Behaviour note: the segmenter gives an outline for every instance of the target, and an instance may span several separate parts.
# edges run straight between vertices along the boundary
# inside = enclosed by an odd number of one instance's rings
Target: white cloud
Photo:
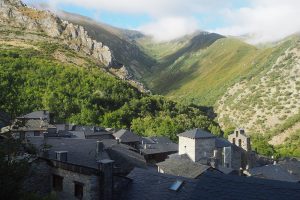
[[[251,5],[249,7],[241,8],[237,10],[228,10],[224,13],[225,19],[229,22],[229,26],[213,30],[219,33],[227,35],[233,35],[237,36],[242,35],[249,35],[248,42],[256,44],[259,43],[276,41],[281,39],[292,34],[300,31],[300,21],[298,20],[300,12],[300,1],[296,0],[253,0]]]
[[[159,42],[164,41],[172,40],[187,34],[190,34],[196,31],[198,27],[197,21],[196,20],[192,18],[174,17],[167,17],[146,25],[139,27],[139,30],[142,32],[153,36],[155,40]]]
[[[173,39],[190,33],[197,29],[206,29],[202,23],[207,20],[198,16],[205,15],[213,19],[212,22],[219,22],[220,27],[211,30],[211,31],[227,35],[232,35],[236,36],[243,35],[251,35],[249,42],[254,43],[267,42],[277,40],[294,33],[300,31],[300,20],[296,20],[299,18],[300,4],[300,0],[207,0],[116,0],[26,0],[26,2],[36,2],[34,3],[46,2],[52,5],[52,7],[61,7],[61,5],[73,5],[86,8],[99,13],[103,11],[126,14],[141,14],[149,16],[150,21],[137,28],[145,33],[153,35],[158,40],[162,40]],[[237,7],[235,3],[244,3],[245,6],[241,8]]]

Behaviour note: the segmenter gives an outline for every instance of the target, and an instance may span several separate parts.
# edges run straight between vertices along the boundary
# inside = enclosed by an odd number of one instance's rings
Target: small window
[[[174,191],[178,191],[183,184],[184,182],[181,180],[176,180],[169,188],[169,189]]]
[[[40,136],[40,132],[38,131],[34,131],[34,136]]]
[[[239,147],[243,146],[242,145],[241,146],[242,142],[240,138],[238,141],[238,143]]]
[[[232,143],[235,144],[235,139],[234,137]]]
[[[82,199],[83,197],[83,184],[78,182],[74,182],[74,196],[78,199]]]
[[[63,177],[57,175],[53,175],[53,189],[56,191],[62,191],[63,189]]]
[[[238,131],[236,131],[236,137],[238,137]]]

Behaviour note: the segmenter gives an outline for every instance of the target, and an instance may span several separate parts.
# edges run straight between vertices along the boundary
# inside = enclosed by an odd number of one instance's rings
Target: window
[[[169,189],[174,191],[178,191],[183,184],[185,182],[181,180],[176,180],[169,188]]]
[[[83,184],[78,182],[74,182],[74,196],[79,199],[82,199],[83,197]]]
[[[40,132],[38,131],[34,131],[34,136],[40,136]]]
[[[233,144],[235,144],[235,138],[233,138]]]
[[[241,143],[242,143],[241,139],[239,139],[238,142],[239,147],[241,147]]]
[[[53,189],[56,191],[62,191],[63,189],[63,177],[57,175],[53,175]]]
[[[236,131],[236,137],[238,137],[238,131]]]

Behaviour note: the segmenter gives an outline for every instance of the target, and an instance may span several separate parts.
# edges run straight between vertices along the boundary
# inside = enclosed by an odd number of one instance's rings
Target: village
[[[5,113],[0,113],[0,142],[9,137],[19,140],[26,146],[32,149],[31,153],[24,151],[19,153],[14,159],[27,158],[30,163],[30,174],[24,183],[23,189],[43,196],[54,192],[58,199],[102,199],[106,200],[123,199],[212,199],[273,199],[300,199],[300,162],[295,158],[276,159],[259,155],[251,146],[251,141],[244,129],[238,128],[226,139],[218,137],[207,131],[197,128],[178,134],[178,144],[165,137],[143,137],[129,130],[123,129],[119,130],[94,126],[86,126],[70,124],[55,124],[53,114],[45,110],[29,113],[10,121]]]

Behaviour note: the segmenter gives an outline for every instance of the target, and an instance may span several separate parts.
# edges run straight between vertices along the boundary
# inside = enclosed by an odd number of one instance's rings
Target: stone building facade
[[[239,170],[242,165],[241,158],[242,160],[241,150],[240,148],[232,144],[228,141],[224,139],[219,138],[208,132],[200,129],[195,129],[184,132],[178,135],[179,139],[179,155],[186,155],[194,162],[198,162],[207,165],[211,165],[216,168],[226,168],[234,170]]]
[[[213,152],[215,145],[215,138],[214,136],[204,137],[196,137],[190,136],[192,137],[180,136],[179,134],[179,155],[186,154],[189,156],[191,160],[195,162],[198,161],[203,158],[207,157],[211,157],[213,156]]]
[[[237,128],[234,132],[234,133],[229,135],[228,138],[229,141],[237,146],[241,147],[242,148],[246,151],[251,151],[250,137],[249,137],[245,134],[245,130],[240,128]]]

